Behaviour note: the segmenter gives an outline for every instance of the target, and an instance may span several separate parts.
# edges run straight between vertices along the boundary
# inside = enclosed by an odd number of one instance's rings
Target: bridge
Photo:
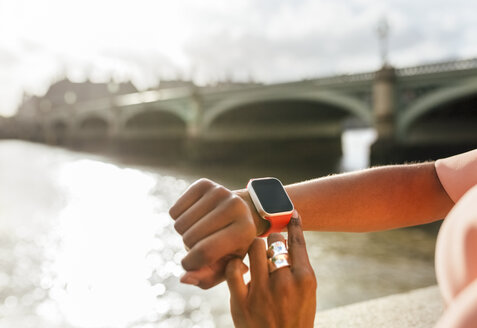
[[[232,144],[235,150],[247,152],[259,141],[266,144],[262,149],[269,149],[271,144],[284,146],[292,141],[302,145],[306,152],[310,152],[308,140],[314,145],[332,144],[334,148],[339,148],[342,131],[346,126],[355,125],[375,127],[378,132],[378,140],[374,149],[378,161],[393,161],[392,155],[396,149],[402,150],[406,148],[421,149],[437,146],[451,147],[458,145],[477,146],[477,58],[396,69],[388,65],[375,72],[335,76],[269,85],[246,85],[222,87],[199,87],[192,85],[119,95],[111,97],[60,104],[27,119],[18,117],[17,122],[22,126],[27,126],[30,138],[56,144],[84,145],[119,144],[122,149],[152,151],[160,144],[169,145],[162,148],[180,149],[191,157],[201,156],[205,153],[229,149]]]

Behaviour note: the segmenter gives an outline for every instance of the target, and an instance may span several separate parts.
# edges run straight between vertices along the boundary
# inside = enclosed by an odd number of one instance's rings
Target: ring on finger
[[[282,241],[276,241],[269,246],[267,254],[269,257],[268,261],[269,271],[271,273],[281,268],[288,267],[290,266],[289,262],[289,258],[288,251],[284,242]]]
[[[271,243],[268,249],[267,256],[268,254],[270,258],[272,258],[277,255],[284,254],[288,254],[288,251],[284,242],[282,241],[277,241],[272,243]]]
[[[288,262],[289,257],[288,253],[284,253],[282,254],[278,254],[272,257],[268,260],[269,272],[271,273],[277,270],[285,267],[289,267],[290,265],[289,260]]]

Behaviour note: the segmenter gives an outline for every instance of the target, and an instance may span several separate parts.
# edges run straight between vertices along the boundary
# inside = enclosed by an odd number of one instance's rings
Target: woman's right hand
[[[250,262],[251,280],[248,286],[244,284],[242,273],[242,261],[236,258],[229,261],[226,268],[226,278],[231,295],[230,302],[232,315],[235,326],[241,328],[267,327],[274,328],[304,328],[313,327],[316,309],[316,289],[317,285],[314,272],[308,258],[304,237],[299,216],[296,210],[288,225],[288,237],[289,257],[291,266],[278,269],[270,273],[265,244],[262,239],[256,238],[248,251]],[[268,236],[268,244],[278,241],[285,241],[281,234],[275,233]]]

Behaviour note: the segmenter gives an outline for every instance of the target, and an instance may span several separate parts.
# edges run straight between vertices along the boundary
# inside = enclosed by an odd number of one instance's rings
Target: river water
[[[196,177],[207,176],[222,182],[231,188],[242,187],[249,176],[278,175],[289,183],[303,177],[287,172],[270,172],[263,168],[259,169],[231,167],[191,167],[187,166],[151,167],[131,165],[104,157],[19,141],[0,141],[0,328],[11,328],[162,327],[232,327],[232,322],[228,311],[228,292],[225,284],[206,291],[178,283],[183,272],[180,262],[185,253],[180,237],[175,232],[167,212],[174,201]],[[375,233],[351,233],[307,232],[306,237],[311,261],[318,279],[318,310],[324,309],[435,284],[433,264],[435,229],[413,228]],[[344,135],[344,153],[334,170],[351,170],[367,167],[367,148],[374,135],[369,130]],[[305,174],[318,176],[331,173],[331,169],[319,169]]]

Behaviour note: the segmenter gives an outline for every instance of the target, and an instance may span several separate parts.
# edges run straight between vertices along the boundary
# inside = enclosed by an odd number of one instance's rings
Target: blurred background
[[[251,177],[274,176],[287,183],[384,164],[436,159],[477,147],[477,43],[476,2],[468,0],[446,1],[386,1],[364,0],[322,1],[220,1],[216,0],[130,1],[0,0],[0,241],[0,327],[231,327],[227,289],[223,284],[209,291],[179,284],[180,261],[186,253],[166,211],[194,179],[205,176],[232,188],[243,188]],[[317,311],[435,284],[433,257],[438,224],[420,227],[364,234],[310,232],[305,236],[319,285]]]

